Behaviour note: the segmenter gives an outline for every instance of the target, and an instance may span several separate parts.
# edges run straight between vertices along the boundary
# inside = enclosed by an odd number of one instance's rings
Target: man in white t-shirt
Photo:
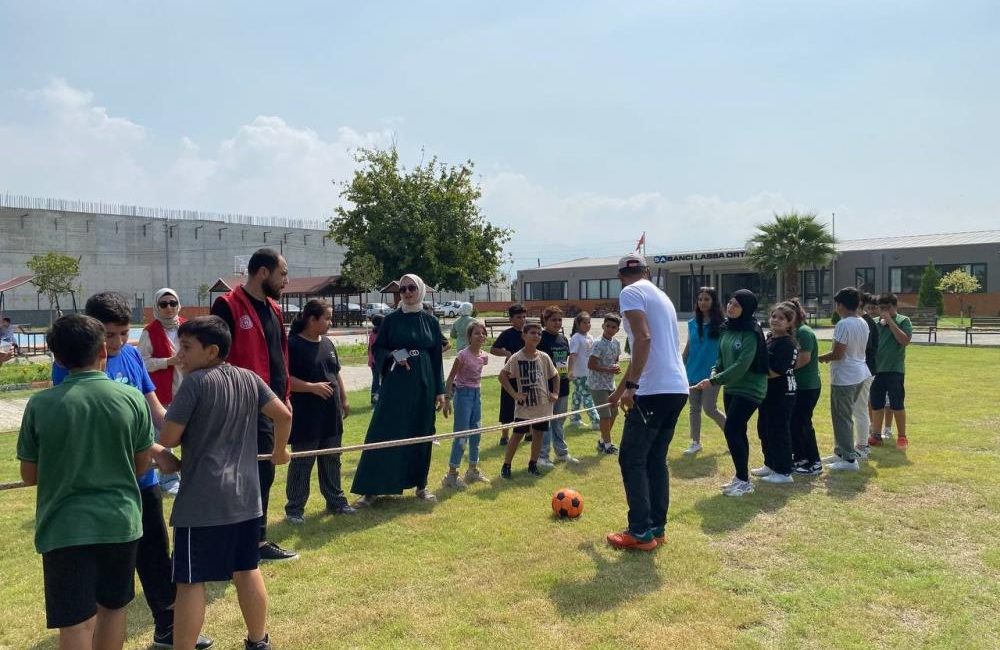
[[[619,303],[632,354],[630,365],[621,383],[608,400],[613,403],[619,402],[627,412],[620,447],[619,460],[629,509],[627,530],[607,535],[608,544],[621,549],[631,548],[648,551],[663,543],[669,502],[669,476],[666,457],[678,417],[687,402],[689,388],[680,348],[676,311],[670,299],[648,279],[648,269],[645,259],[637,254],[629,254],[619,260],[619,276],[622,286]]]
[[[831,412],[835,441],[835,455],[825,459],[828,469],[842,471],[858,471],[859,467],[855,445],[853,407],[871,375],[866,363],[866,348],[869,336],[868,324],[856,314],[862,296],[856,288],[848,287],[839,291],[834,297],[835,307],[840,319],[835,326],[832,351],[819,356],[819,362],[831,363]]]

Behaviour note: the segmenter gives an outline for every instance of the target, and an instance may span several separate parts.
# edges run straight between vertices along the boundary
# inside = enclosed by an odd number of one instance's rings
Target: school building
[[[942,275],[959,267],[979,279],[981,287],[977,293],[964,297],[964,304],[981,316],[1000,316],[1000,230],[875,238],[842,241],[838,243],[838,254],[829,266],[800,270],[800,293],[805,305],[822,313],[832,311],[832,297],[840,287],[853,286],[875,293],[889,291],[898,294],[902,306],[916,306],[920,280],[930,259]],[[761,297],[761,304],[769,304],[786,297],[781,278],[763,276],[749,268],[744,247],[705,250],[647,253],[652,281],[667,293],[680,313],[691,313],[699,286],[715,286],[723,299],[737,289],[748,288]],[[619,256],[578,259],[517,271],[516,296],[533,311],[555,304],[579,310],[617,310],[617,300],[621,287],[616,268]],[[945,295],[946,314],[957,314],[959,309],[957,297]]]

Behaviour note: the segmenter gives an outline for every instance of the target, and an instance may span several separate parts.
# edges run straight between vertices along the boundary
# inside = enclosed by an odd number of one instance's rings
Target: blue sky
[[[483,211],[492,221],[513,226],[515,267],[584,256],[621,253],[645,230],[652,252],[741,244],[771,212],[796,209],[836,215],[839,238],[1000,228],[1000,74],[1000,2],[939,2],[415,3],[91,2],[31,3],[0,0],[0,34],[5,64],[0,67],[0,189],[17,193],[323,219],[338,201],[333,180],[347,179],[353,170],[350,149],[397,142],[404,160],[414,164],[423,150],[448,161],[474,160],[484,189]]]

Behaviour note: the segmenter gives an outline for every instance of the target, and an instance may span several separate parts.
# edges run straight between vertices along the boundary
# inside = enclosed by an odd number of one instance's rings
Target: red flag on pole
[[[638,252],[642,249],[645,243],[645,232],[643,232],[640,238],[637,243],[635,251]]]

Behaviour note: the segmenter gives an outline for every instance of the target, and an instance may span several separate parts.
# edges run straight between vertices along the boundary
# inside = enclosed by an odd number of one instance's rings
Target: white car
[[[389,314],[393,309],[388,305],[384,303],[369,303],[364,305],[363,311],[366,318],[371,319],[372,316],[378,314]]]
[[[469,303],[460,301],[446,301],[439,304],[435,309],[435,315],[453,318],[459,316],[459,311],[463,305],[473,306]]]

